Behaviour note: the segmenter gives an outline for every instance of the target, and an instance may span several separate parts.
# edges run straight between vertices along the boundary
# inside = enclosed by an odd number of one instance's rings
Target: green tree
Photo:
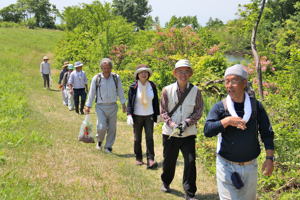
[[[146,22],[148,15],[152,10],[151,6],[149,5],[148,4],[148,0],[113,0],[113,4],[112,5],[115,9],[114,8],[114,13],[118,15],[122,16],[127,19],[128,22],[133,22],[137,28],[138,29],[144,30],[145,28]]]
[[[224,25],[224,24],[221,20],[217,18],[213,19],[211,16],[206,24],[207,27],[219,27]]]
[[[18,23],[22,21],[23,17],[23,13],[18,7],[16,4],[12,4],[0,10],[0,18],[2,21],[6,21]]]
[[[36,25],[37,27],[48,28],[55,28],[55,23],[56,17],[59,13],[59,12],[55,5],[50,3],[49,0],[18,0],[17,4],[19,8],[23,11],[24,14],[26,19],[34,18],[35,18]]]
[[[180,17],[172,16],[169,22],[167,22],[165,26],[168,28],[174,27],[175,28],[182,28],[187,26],[191,26],[193,29],[197,29],[201,26],[199,24],[196,16],[186,16]]]

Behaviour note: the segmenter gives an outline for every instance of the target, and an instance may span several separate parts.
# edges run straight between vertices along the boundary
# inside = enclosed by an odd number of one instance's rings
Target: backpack
[[[102,79],[101,74],[103,73],[99,73],[97,76],[96,81],[96,97],[95,101],[97,104],[97,100],[98,94],[97,96],[98,90],[98,89],[101,85],[101,81]],[[116,87],[116,91],[118,91],[118,81],[117,74],[113,73],[111,73]],[[101,91],[100,93],[100,97],[102,100]]]

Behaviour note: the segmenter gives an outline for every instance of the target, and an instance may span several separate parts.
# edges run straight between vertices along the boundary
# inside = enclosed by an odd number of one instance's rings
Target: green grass
[[[50,56],[53,72],[53,83],[57,80],[59,71],[55,69],[53,51],[57,42],[63,35],[61,31],[41,30],[31,30],[20,28],[0,28],[0,42],[2,46],[0,53],[0,101],[1,105],[0,109],[0,200],[29,199],[51,199],[55,200],[78,199],[117,200],[122,199],[182,199],[183,193],[181,182],[183,169],[181,164],[177,167],[176,175],[171,186],[176,190],[175,194],[164,194],[159,191],[161,169],[148,171],[145,166],[139,167],[134,165],[135,161],[133,153],[133,139],[132,128],[123,122],[119,122],[116,142],[113,148],[114,154],[110,155],[96,151],[94,146],[77,142],[77,136],[83,117],[70,112],[62,105],[60,92],[55,91],[56,86],[54,83],[52,92],[42,89],[42,80],[39,73],[39,65],[42,57],[46,54]],[[198,172],[199,176],[197,183],[199,187],[199,197],[206,199],[217,199],[214,179],[199,168]],[[160,129],[156,127],[155,142],[156,160],[162,162],[162,149]],[[126,120],[126,115],[121,113],[119,108],[119,119]],[[96,122],[96,115],[91,113],[94,126]],[[145,152],[145,141],[142,146]],[[178,161],[182,164],[182,157]]]

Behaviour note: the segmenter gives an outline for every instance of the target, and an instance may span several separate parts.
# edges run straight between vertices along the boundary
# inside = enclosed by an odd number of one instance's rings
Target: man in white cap
[[[261,103],[248,95],[246,91],[248,76],[242,65],[238,64],[226,69],[225,74],[225,87],[228,94],[226,98],[215,104],[209,113],[205,123],[204,132],[205,136],[209,137],[218,136],[216,167],[217,184],[218,188],[219,196],[221,200],[233,199],[240,200],[256,200],[257,173],[257,158],[260,153],[260,147],[258,137],[259,133],[266,151],[266,159],[262,167],[263,174],[269,176],[272,174],[274,157],[274,134],[267,114]]]
[[[83,63],[82,63],[79,61],[78,61],[74,63],[75,71],[72,72],[68,81],[68,84],[70,88],[70,93],[74,95],[74,99],[75,109],[76,113],[79,114],[79,102],[80,104],[80,114],[84,115],[84,111],[83,111],[86,99],[86,91],[88,91],[88,87],[87,82],[88,80],[84,71],[82,71],[82,69]],[[79,101],[79,97],[81,97],[81,102]]]
[[[183,59],[178,61],[175,65],[175,69],[173,70],[173,74],[177,81],[170,85],[163,88],[161,100],[161,118],[165,121],[162,129],[163,139],[163,171],[161,175],[162,184],[161,189],[164,192],[170,192],[170,185],[174,177],[177,159],[178,157],[179,151],[181,151],[184,159],[183,187],[185,191],[185,199],[191,200],[195,198],[195,194],[197,190],[196,183],[196,165],[195,140],[197,132],[196,124],[202,115],[203,105],[203,101],[201,93],[199,89],[191,84],[189,80],[193,73],[190,63],[188,60]]]
[[[48,62],[49,59],[48,56],[44,56],[43,59],[43,60],[40,65],[40,71],[42,78],[43,76],[44,84],[44,88],[50,89],[50,79],[51,73],[50,64]]]
[[[116,134],[117,110],[118,112],[117,98],[119,97],[120,101],[122,105],[122,110],[125,114],[126,109],[124,93],[119,75],[111,72],[113,66],[112,62],[109,58],[105,58],[100,61],[100,66],[102,73],[95,75],[92,79],[85,110],[88,114],[95,98],[97,119],[97,134],[96,136],[98,141],[95,147],[99,150],[101,150],[103,141],[106,135],[106,143],[104,147],[105,152],[110,153],[112,152],[112,147],[115,141]]]

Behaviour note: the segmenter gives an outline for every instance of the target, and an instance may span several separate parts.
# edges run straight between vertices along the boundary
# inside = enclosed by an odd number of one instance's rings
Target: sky
[[[168,22],[173,15],[178,17],[187,16],[197,16],[199,23],[204,26],[211,16],[213,19],[217,18],[221,20],[225,23],[229,20],[235,19],[237,18],[236,14],[238,10],[238,4],[246,4],[252,1],[248,0],[147,0],[152,7],[152,12],[149,14],[154,17],[158,16],[161,24],[163,27],[167,21]],[[67,6],[79,5],[81,3],[86,3],[88,4],[93,2],[93,0],[48,0],[53,4],[61,11]],[[0,9],[4,7],[17,2],[17,0],[0,0]],[[101,2],[113,2],[110,0],[101,0]]]

